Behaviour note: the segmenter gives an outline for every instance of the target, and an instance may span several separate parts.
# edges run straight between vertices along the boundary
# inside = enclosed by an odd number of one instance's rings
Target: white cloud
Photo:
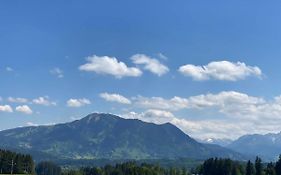
[[[256,66],[248,66],[244,63],[243,62],[239,62],[235,63],[227,61],[218,61],[214,62],[211,62],[207,65],[202,66],[198,66],[190,64],[184,65],[179,68],[178,71],[184,75],[190,77],[194,80],[200,81],[213,79],[217,80],[234,81],[245,79],[246,77],[251,76],[261,77],[262,76],[262,72],[260,68]]]
[[[26,125],[29,126],[39,126],[39,125],[32,122],[27,122]]]
[[[77,99],[72,99],[72,98],[67,101],[67,106],[70,107],[79,107],[91,104],[90,100],[86,99],[87,98]]]
[[[234,139],[242,135],[257,133],[263,134],[271,132],[280,132],[281,114],[281,96],[277,96],[271,100],[267,100],[261,97],[251,96],[247,94],[233,91],[225,91],[215,94],[211,93],[203,94],[195,96],[191,96],[186,98],[178,97],[167,99],[160,97],[135,97],[132,102],[136,107],[145,109],[145,111],[140,113],[131,112],[123,115],[124,118],[137,118],[149,122],[157,123],[157,124],[169,122],[175,125],[193,137],[202,138],[230,138]],[[184,118],[177,118],[171,111],[176,111],[184,109],[196,115],[191,118],[184,116]]]
[[[16,111],[21,112],[27,114],[32,114],[33,112],[30,107],[26,105],[21,105],[23,106],[18,106],[16,107]]]
[[[20,98],[8,97],[8,99],[6,99],[10,102],[15,103],[27,103],[28,101],[28,99],[24,98]]]
[[[48,96],[44,96],[46,97],[38,97],[37,99],[33,99],[32,102],[39,105],[49,106],[53,105],[54,107],[56,104],[56,102],[54,102],[50,101]]]
[[[149,109],[141,113],[131,112],[121,115],[123,117],[129,119],[138,119],[146,122],[150,122],[158,124],[161,124],[169,122],[175,117],[174,114],[168,111],[162,110],[153,109]]]
[[[9,105],[0,105],[0,112],[11,112],[9,113],[13,112],[13,110],[11,106]]]
[[[78,70],[90,72],[94,72],[98,74],[103,74],[112,75],[116,77],[116,78],[129,77],[138,77],[142,75],[142,71],[135,67],[129,67],[123,62],[119,61],[114,57],[103,56],[99,56],[93,55],[94,56],[87,57],[87,59],[88,63],[85,64],[80,66]]]
[[[176,96],[170,99],[165,99],[161,97],[150,97],[152,98],[139,96],[133,98],[135,106],[140,108],[155,109],[169,110],[174,111],[182,109],[187,108],[188,104],[188,100],[184,98],[178,97]]]
[[[165,110],[176,111],[184,109],[188,109],[203,110],[213,108],[219,112],[225,114],[229,114],[230,116],[235,114],[241,116],[252,114],[262,107],[266,105],[273,106],[270,105],[262,98],[250,96],[246,94],[233,91],[222,91],[222,92],[215,94],[210,93],[184,98],[176,96],[170,99],[166,99],[161,97],[144,97],[140,96],[132,98],[135,106],[139,108],[150,109],[158,109]],[[281,105],[281,99],[279,104]],[[275,99],[278,101],[278,98]]]
[[[178,127],[184,132],[190,136],[194,138],[206,139],[211,138],[222,138],[235,139],[243,135],[253,133],[258,133],[263,134],[271,132],[280,132],[280,125],[275,122],[267,122],[255,123],[249,120],[238,121],[237,119],[230,120],[228,119],[203,119],[199,120],[197,119],[179,118],[175,116],[175,115],[168,111],[150,109],[141,113],[131,112],[120,115],[124,118],[131,119],[138,119],[147,122],[158,124],[170,123]]]
[[[188,108],[193,108],[202,109],[207,108],[214,107],[218,108],[219,111],[223,113],[232,115],[235,113],[242,115],[244,115],[250,112],[251,112],[252,107],[262,105],[265,103],[265,100],[262,98],[250,96],[246,94],[233,91],[224,91],[217,94],[207,93],[209,94],[203,95],[193,96],[188,98],[189,104]]]
[[[125,97],[119,94],[111,93],[113,94],[107,93],[102,93],[101,92],[100,97],[107,101],[120,103],[123,104],[131,104],[131,101]]]
[[[131,57],[131,60],[132,58],[134,64],[137,64],[144,65],[144,69],[149,71],[159,76],[161,76],[169,72],[169,68],[166,66],[160,63],[157,59],[149,57],[149,56],[142,54],[136,54]]]
[[[54,68],[50,70],[50,72],[51,74],[56,76],[58,78],[63,78],[64,76],[63,71],[59,68]]]
[[[4,100],[3,99],[0,95],[0,101]]]

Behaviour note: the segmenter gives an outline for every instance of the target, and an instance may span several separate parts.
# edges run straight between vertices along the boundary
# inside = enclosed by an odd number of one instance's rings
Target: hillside
[[[54,157],[58,159],[140,159],[173,158],[186,158],[203,159],[214,156],[223,157],[227,157],[237,159],[243,159],[242,155],[216,145],[203,144],[199,143],[184,133],[180,129],[169,123],[159,125],[148,123],[139,120],[119,118],[117,115],[93,113],[80,120],[78,120],[68,123],[49,126],[40,126],[26,127],[0,131],[1,147],[22,150],[32,153],[40,154],[46,156]]]

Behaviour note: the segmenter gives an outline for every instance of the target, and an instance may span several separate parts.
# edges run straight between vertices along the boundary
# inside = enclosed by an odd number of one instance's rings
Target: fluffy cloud
[[[169,122],[177,126],[191,136],[199,138],[232,138],[234,139],[242,135],[252,133],[258,133],[263,134],[271,132],[280,132],[281,114],[281,95],[269,100],[259,97],[251,96],[247,94],[233,91],[224,91],[216,94],[211,93],[203,94],[195,96],[191,96],[186,98],[178,97],[167,99],[160,97],[135,97],[132,102],[136,106],[134,107],[145,109],[145,111],[140,113],[132,112],[122,115],[125,118],[136,118],[145,121],[159,124]],[[186,116],[179,118],[170,111],[175,112],[184,109],[199,116],[190,118]]]
[[[55,106],[56,104],[56,102],[54,102],[50,101],[48,96],[44,96],[46,97],[38,97],[37,99],[33,99],[32,102],[35,104],[47,106],[51,106],[51,105]]]
[[[90,72],[94,72],[98,74],[103,74],[112,75],[116,77],[116,78],[129,77],[138,77],[142,75],[142,71],[135,67],[129,67],[124,63],[120,61],[119,61],[114,57],[103,56],[99,56],[93,55],[94,56],[87,57],[87,59],[88,63],[85,64],[80,66],[78,70]]]
[[[59,68],[54,68],[50,70],[50,72],[51,74],[56,76],[58,78],[63,78],[64,76],[63,71]]]
[[[11,112],[9,113],[13,112],[13,110],[11,106],[9,105],[0,105],[0,112]]]
[[[28,99],[24,98],[18,98],[8,97],[8,99],[7,100],[12,103],[27,103],[28,101]]]
[[[138,119],[146,122],[150,122],[158,124],[161,124],[169,122],[175,117],[171,112],[163,110],[151,109],[150,109],[141,113],[131,112],[121,115],[123,117],[129,119]]]
[[[161,76],[169,72],[169,68],[166,66],[162,64],[156,59],[155,59],[143,54],[136,54],[131,57],[132,61],[133,59],[134,64],[137,64],[144,65],[144,69],[149,71],[159,76]]]
[[[32,114],[33,112],[30,107],[26,105],[21,105],[23,106],[18,106],[16,107],[16,111],[21,112],[27,114]]]
[[[178,97],[176,96],[170,99],[166,99],[161,97],[144,97],[140,96],[132,98],[135,106],[139,108],[150,109],[159,109],[163,110],[176,111],[184,109],[203,110],[208,110],[212,108],[221,113],[226,114],[230,116],[237,116],[261,115],[265,109],[269,111],[271,110],[270,114],[271,116],[273,111],[279,110],[279,106],[278,106],[277,102],[281,104],[281,100],[276,97],[274,102],[266,102],[263,98],[250,96],[246,94],[238,92],[232,91],[222,91],[222,92],[215,94],[210,93],[187,97],[187,98]]]
[[[123,118],[136,119],[157,124],[171,123],[179,128],[187,134],[194,138],[206,139],[211,138],[222,138],[235,139],[243,135],[252,133],[258,133],[263,134],[271,132],[280,132],[280,125],[276,122],[271,122],[267,120],[259,123],[256,123],[250,120],[244,120],[240,121],[236,119],[200,119],[202,120],[194,119],[188,119],[188,117],[183,118],[179,118],[175,116],[175,115],[168,111],[160,110],[150,109],[141,113],[131,112],[121,115]]]
[[[151,109],[151,108],[155,109],[170,110],[174,111],[186,108],[188,107],[188,100],[184,98],[178,97],[176,96],[170,99],[165,99],[161,97],[150,97],[152,98],[139,96],[137,97],[132,98],[134,101],[135,106],[141,108],[146,108]]]
[[[189,104],[188,108],[193,108],[202,109],[207,108],[214,107],[218,108],[219,112],[232,115],[235,114],[245,115],[250,113],[253,112],[253,107],[255,107],[263,105],[267,102],[262,98],[250,96],[246,94],[233,91],[224,91],[217,94],[207,93],[209,94],[203,95],[193,96],[188,98],[188,102]]]
[[[131,104],[131,101],[125,97],[119,94],[116,94],[112,93],[114,94],[106,93],[102,93],[101,92],[100,97],[107,101],[120,103],[123,104]]]
[[[262,73],[261,69],[259,67],[255,66],[248,66],[244,63],[243,62],[239,62],[235,63],[227,61],[219,61],[215,62],[210,62],[209,64],[202,66],[198,66],[190,64],[184,65],[179,68],[178,71],[184,75],[193,78],[193,80],[201,81],[206,80],[214,79],[216,80],[235,81],[239,80],[244,79],[249,76],[252,76],[261,77]]]
[[[90,100],[86,99],[87,98],[84,98],[80,99],[69,99],[67,102],[67,106],[70,107],[79,107],[91,104]]]

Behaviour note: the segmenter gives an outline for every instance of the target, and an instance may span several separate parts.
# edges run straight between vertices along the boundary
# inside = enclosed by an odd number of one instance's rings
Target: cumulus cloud
[[[107,93],[102,93],[101,92],[100,97],[107,101],[120,103],[123,104],[131,104],[131,101],[125,97],[119,94],[111,93],[113,94]]]
[[[0,105],[0,112],[9,112],[9,113],[13,112],[13,110],[11,106],[9,105]]]
[[[32,114],[33,112],[30,107],[26,105],[21,105],[23,106],[18,106],[16,107],[16,111],[21,112],[27,114]]]
[[[20,97],[16,98],[12,97],[8,97],[7,100],[12,103],[27,103],[28,101],[28,99],[24,98],[18,98]]]
[[[63,71],[59,68],[57,67],[52,69],[51,68],[50,73],[58,78],[63,78],[64,76]]]
[[[166,99],[161,97],[137,97],[133,98],[132,103],[138,108],[144,109],[144,112],[139,113],[131,112],[123,115],[124,118],[136,118],[145,121],[159,124],[169,122],[177,126],[191,136],[199,138],[232,138],[234,139],[242,135],[252,133],[258,133],[263,134],[271,132],[280,132],[281,114],[281,96],[274,97],[273,99],[265,99],[261,97],[252,96],[244,93],[233,91],[223,91],[218,93],[210,93],[187,97],[186,98],[178,97],[174,97],[170,99]],[[183,116],[180,118],[172,113],[183,109],[190,112],[199,116],[195,117]]]
[[[129,67],[123,62],[116,60],[118,59],[114,57],[102,56],[97,56],[95,55],[88,57],[85,59],[89,62],[85,64],[80,66],[78,70],[90,72],[94,72],[98,74],[102,74],[111,75],[117,78],[128,77],[138,77],[142,75],[142,71],[135,67]]]
[[[134,64],[143,65],[144,65],[144,69],[149,71],[159,76],[161,76],[169,72],[169,68],[166,66],[160,63],[159,60],[155,59],[143,54],[136,54],[131,57],[131,58]]]
[[[38,105],[51,106],[51,105],[55,106],[56,104],[56,102],[50,101],[48,96],[44,96],[46,97],[39,97],[35,99],[32,100],[33,103]]]
[[[250,120],[242,120],[242,121],[235,119],[191,119],[186,116],[181,118],[177,117],[172,113],[168,111],[162,110],[149,109],[149,110],[140,113],[134,112],[130,112],[120,115],[124,118],[131,119],[138,119],[147,122],[158,124],[170,123],[178,127],[184,132],[190,136],[194,138],[206,139],[211,138],[222,138],[235,139],[243,135],[248,134],[258,133],[263,134],[271,132],[280,132],[280,125],[276,122],[265,121],[258,123],[256,123]]]
[[[70,107],[79,107],[91,104],[90,100],[86,99],[87,98],[77,99],[72,99],[72,98],[67,101],[67,106]]]
[[[157,124],[161,124],[169,122],[174,118],[175,118],[174,114],[168,111],[155,109],[150,109],[141,113],[131,112],[129,112],[125,114],[121,115],[123,117],[129,119],[138,119],[147,122],[151,122]]]
[[[188,107],[188,99],[179,97],[176,96],[170,99],[165,99],[161,97],[145,97],[140,96],[136,97],[133,97],[135,107],[144,108],[152,109],[150,108],[157,109],[170,110],[174,111],[186,108]]]
[[[160,97],[144,97],[140,96],[132,98],[135,106],[139,108],[150,109],[158,109],[165,110],[176,111],[184,109],[188,109],[203,110],[212,108],[218,111],[218,112],[232,116],[235,114],[235,116],[256,115],[259,111],[260,113],[267,108],[273,108],[269,110],[276,111],[278,108],[276,102],[280,102],[281,106],[281,100],[278,98],[275,99],[275,102],[271,103],[270,102],[266,102],[263,98],[251,96],[243,93],[232,91],[223,91],[216,94],[208,93],[195,96],[191,96],[186,98],[176,96],[172,98],[167,99]]]
[[[242,62],[232,63],[234,62],[224,61],[217,61],[215,62],[210,62],[209,64],[202,66],[198,66],[190,64],[184,65],[180,67],[179,67],[178,71],[184,75],[187,76],[191,77],[193,80],[200,81],[208,80],[213,79],[218,80],[233,81],[242,80],[249,76],[261,77],[262,76],[262,72],[260,68],[256,66],[249,66]]]

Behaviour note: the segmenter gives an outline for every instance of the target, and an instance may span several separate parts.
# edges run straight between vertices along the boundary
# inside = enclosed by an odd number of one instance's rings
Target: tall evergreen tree
[[[274,164],[271,162],[269,163],[268,163],[266,168],[265,171],[265,175],[276,175],[275,170]]]
[[[246,168],[246,175],[254,175],[255,174],[254,170],[254,166],[253,163],[251,163],[250,159],[247,163]]]
[[[279,159],[276,163],[275,168],[276,175],[281,175],[281,155],[279,155]]]
[[[255,162],[255,165],[256,175],[262,175],[263,167],[262,169],[262,164],[261,161],[262,163],[261,157],[260,159],[257,155]]]

